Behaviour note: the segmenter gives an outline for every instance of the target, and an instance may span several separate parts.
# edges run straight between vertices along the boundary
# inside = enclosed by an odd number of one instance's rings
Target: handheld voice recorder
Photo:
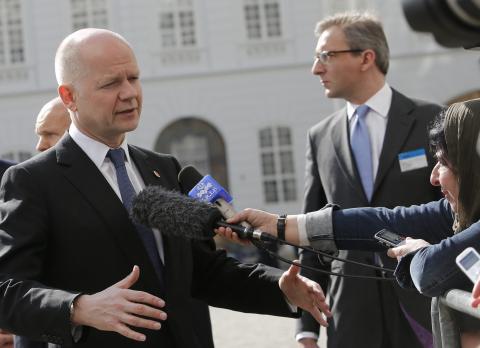
[[[399,235],[393,232],[386,229],[382,229],[375,234],[374,237],[378,242],[390,248],[399,246],[405,243],[405,237]]]

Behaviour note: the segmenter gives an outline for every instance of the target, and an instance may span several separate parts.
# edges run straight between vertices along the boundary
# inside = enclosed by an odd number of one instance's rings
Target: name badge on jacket
[[[428,165],[425,149],[422,148],[410,151],[401,153],[398,155],[401,172],[405,172],[413,170],[427,167]]]

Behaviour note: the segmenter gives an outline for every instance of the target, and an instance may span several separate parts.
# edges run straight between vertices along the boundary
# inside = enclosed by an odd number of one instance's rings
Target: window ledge
[[[254,40],[245,43],[240,46],[243,52],[246,57],[268,57],[287,54],[289,44],[290,44],[289,40],[282,38],[276,38],[274,39],[262,39]]]
[[[192,65],[196,65],[200,64],[203,60],[204,53],[204,49],[196,47],[182,47],[180,48],[163,48],[159,51],[155,52],[154,54],[160,61],[163,66],[177,66]]]
[[[30,67],[23,65],[12,65],[8,66],[3,66],[5,67],[0,66],[0,84],[4,84],[12,82],[21,82],[28,81],[30,77]]]

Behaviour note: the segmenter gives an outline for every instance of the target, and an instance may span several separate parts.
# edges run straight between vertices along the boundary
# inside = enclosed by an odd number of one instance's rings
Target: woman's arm
[[[341,210],[327,209],[323,214],[321,211],[305,215],[307,219],[306,226],[308,238],[312,247],[322,250],[331,249],[333,241],[337,249],[354,250],[380,250],[385,249],[377,243],[373,237],[376,232],[385,228],[404,236],[423,239],[430,243],[436,243],[451,235],[453,219],[448,202],[444,199],[417,206],[405,207],[397,207],[393,209],[379,208],[357,208]]]
[[[303,215],[288,215],[285,234],[286,240],[295,244],[308,244],[319,250],[335,251],[339,249],[350,250],[383,250],[384,248],[377,243],[373,237],[376,232],[384,228],[389,229],[399,234],[415,238],[421,238],[430,243],[435,243],[451,235],[453,219],[448,202],[444,199],[419,206],[399,207],[393,209],[379,208],[357,208],[341,210],[331,205],[321,210]],[[243,221],[250,223],[253,227],[273,235],[277,236],[277,221],[278,215],[254,209],[245,209],[227,221],[231,223],[239,223]],[[230,229],[220,228],[216,232],[232,240],[238,240],[237,236]]]
[[[443,240],[439,243],[419,250],[413,257],[410,264],[410,274],[414,285],[421,293],[427,296],[438,296],[450,289],[457,288],[468,291],[472,290],[472,283],[462,272],[456,265],[455,258],[466,248],[470,246],[480,251],[480,222],[477,222],[461,232],[458,233],[449,238]]]

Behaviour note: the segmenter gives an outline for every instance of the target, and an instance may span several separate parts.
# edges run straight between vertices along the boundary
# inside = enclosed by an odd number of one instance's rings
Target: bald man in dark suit
[[[329,314],[322,291],[317,284],[298,275],[298,268],[292,268],[284,274],[267,266],[242,264],[214,249],[213,240],[194,241],[173,236],[169,231],[151,230],[133,223],[129,215],[132,196],[148,185],[161,186],[169,190],[182,191],[177,178],[180,168],[178,161],[170,155],[160,154],[129,144],[125,135],[138,127],[142,104],[142,94],[137,61],[129,43],[119,35],[107,30],[89,28],[72,33],[61,44],[57,52],[55,63],[59,94],[73,121],[69,131],[54,147],[7,171],[0,193],[0,326],[22,336],[63,346],[84,347],[143,347],[196,348],[201,346],[191,314],[191,298],[197,298],[211,305],[240,311],[294,317],[298,314],[291,305],[308,310],[322,323],[321,310]]]

